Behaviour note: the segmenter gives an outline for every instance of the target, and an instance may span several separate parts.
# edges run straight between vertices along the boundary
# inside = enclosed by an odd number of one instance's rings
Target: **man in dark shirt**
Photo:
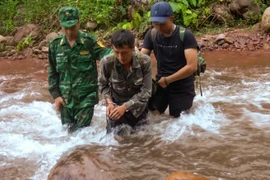
[[[173,23],[174,18],[171,6],[166,2],[156,2],[151,9],[151,21],[154,28],[148,31],[145,37],[141,52],[149,55],[153,49],[157,62],[157,71],[156,80],[159,85],[156,94],[149,100],[149,107],[152,111],[156,109],[163,114],[169,104],[169,112],[172,117],[179,117],[181,112],[190,109],[192,106],[195,94],[194,85],[194,77],[193,73],[197,70],[197,49],[198,45],[194,36],[189,30],[185,30],[184,37],[184,42],[181,41],[180,36],[180,27]]]

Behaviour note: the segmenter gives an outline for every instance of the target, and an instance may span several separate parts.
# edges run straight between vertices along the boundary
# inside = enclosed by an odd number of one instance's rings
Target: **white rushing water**
[[[8,159],[8,161],[0,161],[0,168],[6,166],[11,166],[16,159],[26,159],[26,161],[33,162],[37,169],[34,175],[28,179],[40,180],[46,179],[50,170],[64,152],[73,147],[85,144],[97,144],[105,147],[110,145],[119,146],[120,144],[111,137],[106,135],[105,126],[105,107],[101,105],[96,105],[93,121],[90,127],[85,128],[71,135],[62,127],[59,115],[55,112],[53,104],[47,100],[38,100],[43,98],[46,85],[40,86],[40,82],[34,80],[29,77],[32,81],[24,82],[22,77],[11,76],[0,76],[1,83],[0,88],[4,86],[15,79],[19,79],[17,91],[8,93],[0,90],[0,159]],[[270,71],[269,67],[256,68],[252,69],[255,74],[249,75],[232,67],[221,72],[210,69],[202,78],[203,92],[205,96],[199,96],[199,90],[194,102],[194,106],[190,114],[184,114],[179,118],[175,119],[171,118],[167,115],[149,115],[150,120],[150,124],[146,131],[138,133],[138,136],[149,135],[153,135],[157,138],[161,139],[164,143],[171,143],[187,136],[192,136],[200,138],[206,133],[219,136],[221,130],[225,127],[229,127],[233,121],[247,121],[255,127],[262,129],[268,134],[270,130],[270,116],[268,107],[270,103]],[[234,116],[235,113],[240,115]]]

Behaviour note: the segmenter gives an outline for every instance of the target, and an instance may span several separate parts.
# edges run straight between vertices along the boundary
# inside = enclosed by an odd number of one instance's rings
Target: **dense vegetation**
[[[149,10],[152,4],[157,1],[152,0],[148,0],[148,5],[141,3],[136,4],[134,0],[67,0],[1,0],[0,5],[0,10],[1,14],[0,19],[0,34],[5,35],[12,35],[15,31],[17,27],[27,23],[32,23],[40,25],[42,27],[44,34],[53,31],[60,29],[57,17],[58,10],[61,6],[70,5],[77,7],[80,11],[82,29],[87,22],[91,21],[97,23],[97,29],[103,36],[118,28],[126,28],[131,29],[142,35],[149,26],[149,22],[150,14]],[[172,6],[175,13],[175,20],[177,24],[180,24],[190,28],[195,32],[204,28],[212,28],[217,26],[213,21],[212,14],[213,14],[212,10],[213,4],[225,4],[230,2],[232,0],[171,0],[169,1]],[[250,17],[250,19],[242,20],[241,19],[224,24],[221,26],[231,26],[237,24],[249,25],[259,21],[261,16]],[[268,1],[262,0],[253,0],[254,2],[259,4],[262,11],[266,8]]]

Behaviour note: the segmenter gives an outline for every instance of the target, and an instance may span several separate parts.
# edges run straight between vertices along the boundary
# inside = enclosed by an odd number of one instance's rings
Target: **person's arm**
[[[49,62],[48,75],[49,91],[51,95],[54,99],[55,103],[55,108],[58,112],[60,109],[61,105],[64,106],[65,106],[64,100],[63,99],[60,95],[59,86],[59,73],[57,73],[56,68],[56,61],[55,54],[53,50],[55,47],[54,48],[52,44],[50,44],[49,49],[49,57],[48,55]]]
[[[91,35],[90,36],[93,40],[94,41],[93,44],[93,49],[94,55],[96,59],[96,60],[100,60],[105,56],[112,53],[114,51],[110,48],[107,48],[103,45],[101,41],[98,40],[95,36]]]
[[[48,75],[49,91],[52,97],[55,99],[59,97],[60,97],[59,86],[59,73],[56,72],[56,64],[55,53],[53,51],[53,44],[50,44],[49,49],[48,62],[49,60]]]
[[[144,39],[143,46],[140,52],[144,54],[148,54],[146,55],[150,56],[151,52],[153,49],[153,43],[151,37],[151,28],[146,34]]]
[[[114,109],[115,105],[115,104],[112,99],[111,94],[111,90],[109,84],[110,73],[112,69],[108,69],[106,66],[106,58],[102,58],[100,62],[100,74],[98,78],[98,84],[100,92],[105,100],[106,102],[106,107],[107,105],[106,111],[106,115],[110,117],[110,112]],[[111,67],[110,67],[108,68],[113,68]]]
[[[190,31],[186,30],[185,35],[184,44],[184,53],[186,60],[186,65],[173,74],[167,77],[162,77],[158,82],[160,86],[164,88],[168,86],[171,83],[188,77],[197,71],[197,66],[198,52],[197,48],[198,46],[196,40],[194,36]]]

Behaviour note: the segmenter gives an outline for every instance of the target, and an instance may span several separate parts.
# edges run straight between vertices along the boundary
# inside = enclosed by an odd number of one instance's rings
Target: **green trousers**
[[[95,107],[87,107],[79,109],[75,109],[67,108],[62,106],[60,110],[61,117],[61,121],[63,125],[66,124],[68,124],[68,129],[69,133],[71,133],[79,129],[80,128],[85,127],[90,125],[93,116],[94,108]]]

